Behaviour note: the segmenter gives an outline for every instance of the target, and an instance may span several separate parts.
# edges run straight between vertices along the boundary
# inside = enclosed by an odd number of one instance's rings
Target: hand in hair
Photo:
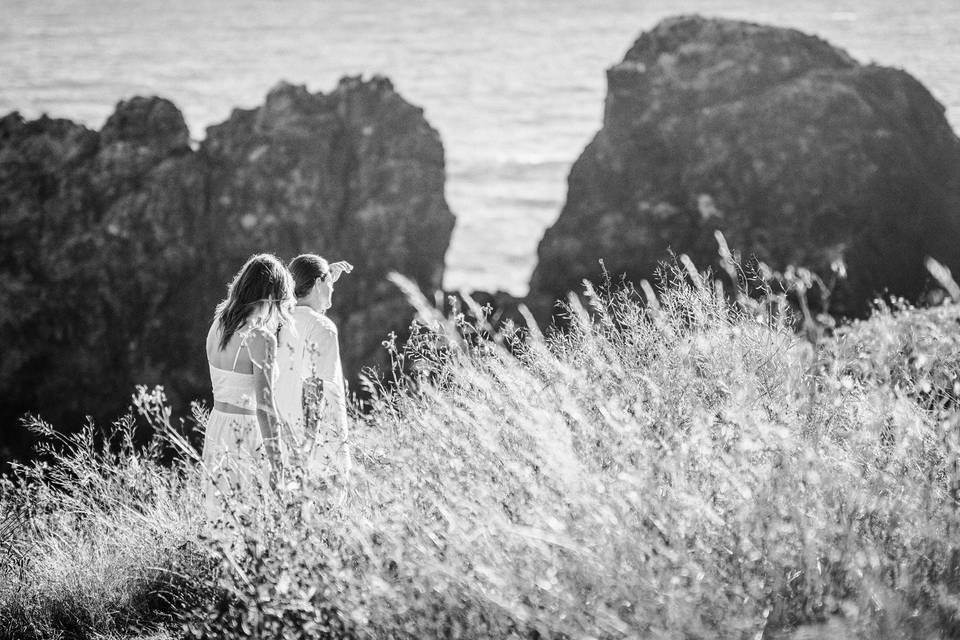
[[[333,282],[336,282],[342,274],[346,273],[347,274],[351,273],[354,268],[352,264],[346,261],[340,261],[330,264],[329,266],[331,277]]]

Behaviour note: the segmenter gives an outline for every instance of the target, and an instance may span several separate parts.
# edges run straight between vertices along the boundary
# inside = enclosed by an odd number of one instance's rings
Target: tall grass
[[[92,637],[96,634],[131,632],[175,621],[180,611],[200,603],[204,585],[197,572],[207,575],[216,562],[199,542],[202,524],[193,506],[199,502],[194,470],[160,465],[162,454],[159,440],[143,451],[134,447],[134,422],[131,415],[116,425],[115,431],[104,435],[88,424],[79,434],[66,438],[35,418],[30,425],[45,438],[38,462],[15,469],[15,475],[0,479],[0,516],[7,527],[0,528],[0,636],[20,639]]]
[[[171,466],[157,464],[162,446],[138,452],[127,436],[111,447],[97,446],[92,431],[54,449],[48,462],[21,469],[3,485],[2,508],[13,534],[1,540],[0,627],[16,637],[90,637],[162,628],[175,637],[562,638],[959,637],[960,629],[960,514],[958,508],[960,309],[880,310],[872,320],[842,328],[831,338],[808,340],[799,332],[782,296],[732,299],[688,265],[653,296],[626,288],[570,298],[568,329],[550,337],[502,333],[465,319],[481,310],[442,318],[406,285],[422,316],[412,341],[397,356],[414,375],[390,391],[378,386],[372,412],[353,420],[354,469],[349,477],[320,482],[292,463],[281,491],[257,499],[257,520],[228,537],[212,535],[202,520],[199,467],[171,428],[164,446],[176,445],[182,456]],[[170,422],[157,395],[138,405],[158,423]]]

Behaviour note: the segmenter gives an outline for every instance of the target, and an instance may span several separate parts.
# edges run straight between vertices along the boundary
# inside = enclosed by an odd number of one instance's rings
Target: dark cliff
[[[107,420],[121,412],[135,384],[164,384],[176,406],[210,393],[202,341],[215,304],[225,293],[225,284],[250,253],[269,250],[286,260],[304,251],[353,262],[357,269],[339,282],[331,315],[341,328],[343,357],[352,375],[363,365],[382,364],[380,342],[390,330],[404,330],[412,314],[397,290],[384,279],[389,270],[405,273],[426,290],[438,288],[454,219],[444,199],[444,155],[438,133],[425,121],[421,109],[406,102],[385,78],[346,78],[329,94],[311,94],[302,87],[279,84],[258,109],[236,111],[225,123],[210,128],[197,149],[191,149],[183,116],[171,102],[158,98],[135,98],[121,103],[99,133],[66,120],[43,118],[28,122],[14,112],[0,120],[0,348],[4,353],[0,367],[0,446],[12,440],[18,415],[35,411],[59,424],[77,424],[84,414]]]
[[[546,233],[538,248],[539,261],[531,282],[531,297],[545,300],[579,287],[580,279],[599,277],[601,257],[612,274],[625,273],[632,282],[651,277],[669,250],[688,254],[701,269],[716,263],[715,229],[724,233],[730,246],[779,270],[790,264],[809,267],[826,279],[843,263],[849,276],[837,284],[830,310],[842,315],[862,315],[875,294],[888,293],[917,300],[928,284],[923,257],[930,255],[960,272],[960,143],[944,117],[944,109],[919,82],[901,70],[863,65],[821,40],[796,31],[725,20],[683,17],[667,20],[639,38],[620,63],[609,69],[604,124],[570,171],[568,197],[559,219]]]

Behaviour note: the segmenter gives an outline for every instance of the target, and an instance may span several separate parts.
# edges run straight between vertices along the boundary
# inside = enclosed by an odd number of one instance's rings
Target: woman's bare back
[[[246,374],[254,374],[254,368],[250,353],[250,341],[253,337],[250,331],[245,327],[233,334],[228,342],[225,349],[221,350],[220,345],[221,333],[216,320],[209,329],[206,341],[206,352],[209,364],[215,368]]]

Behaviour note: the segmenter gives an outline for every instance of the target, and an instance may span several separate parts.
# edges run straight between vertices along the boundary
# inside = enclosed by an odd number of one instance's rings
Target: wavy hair
[[[293,302],[293,279],[278,258],[270,254],[257,254],[250,257],[228,285],[227,297],[216,308],[215,316],[221,335],[219,346],[220,350],[225,349],[231,338],[244,324],[249,323],[255,326],[262,326],[276,317],[281,325],[290,321],[290,308]]]

